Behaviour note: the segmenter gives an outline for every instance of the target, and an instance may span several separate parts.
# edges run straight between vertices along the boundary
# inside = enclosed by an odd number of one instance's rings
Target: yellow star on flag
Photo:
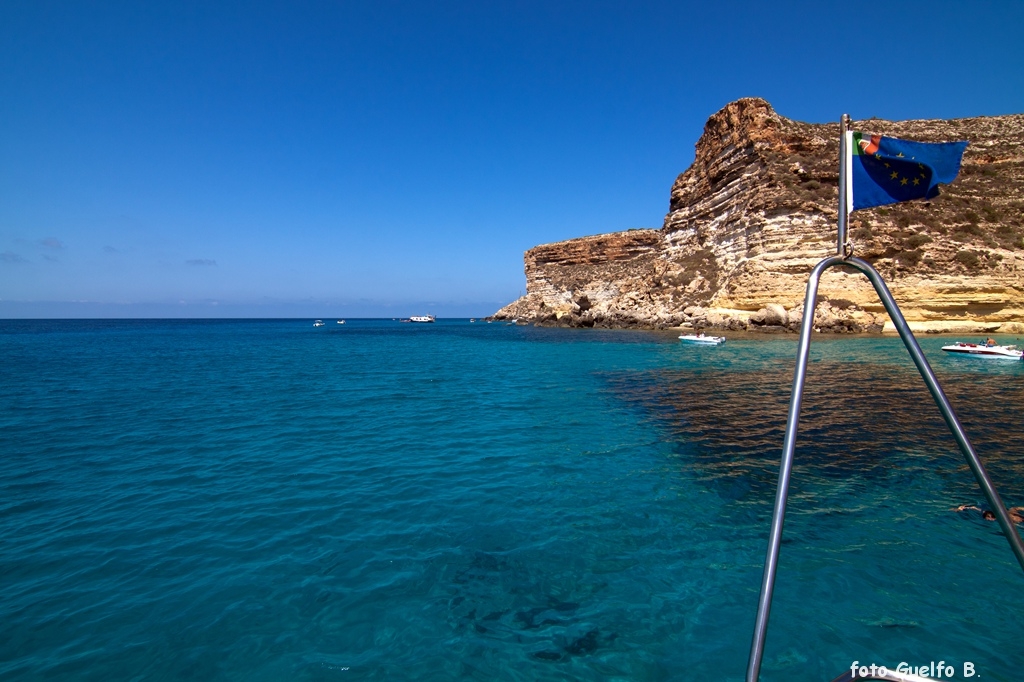
[[[905,186],[906,185],[908,184],[908,179],[904,177],[903,179],[902,177],[900,184]]]
[[[898,176],[898,172],[894,171],[893,171],[890,176],[890,179],[896,179]]]
[[[915,186],[919,185],[920,181],[920,178],[916,178],[912,181]]]

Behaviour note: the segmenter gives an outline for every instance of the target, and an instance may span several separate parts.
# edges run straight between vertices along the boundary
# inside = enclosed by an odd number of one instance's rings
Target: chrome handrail
[[[854,268],[868,277],[912,358],[984,493],[1020,565],[1024,570],[1024,546],[1002,501],[899,308],[878,272],[864,260],[842,253],[822,259],[811,272],[806,291],[791,401],[788,416],[778,483],[753,640],[748,664],[746,682],[757,682],[761,665],[776,574],[790,480],[792,470],[796,437],[820,278],[825,270],[836,265],[846,265]],[[876,678],[881,679],[914,679],[910,678]]]

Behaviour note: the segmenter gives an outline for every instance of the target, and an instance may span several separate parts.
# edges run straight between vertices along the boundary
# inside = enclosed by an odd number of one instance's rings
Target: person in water
[[[986,509],[982,509],[976,506],[970,505],[961,505],[954,510],[957,512],[962,512],[968,510],[973,510],[981,512],[983,519],[991,521],[996,520],[996,516],[993,511]],[[1011,520],[1015,524],[1020,524],[1024,523],[1024,506],[1013,507],[1008,509],[1008,514]]]

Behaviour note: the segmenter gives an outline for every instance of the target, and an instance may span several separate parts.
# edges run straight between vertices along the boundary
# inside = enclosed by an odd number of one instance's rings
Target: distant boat
[[[411,316],[409,319],[410,322],[423,323],[435,323],[435,315],[426,315],[424,316]]]
[[[316,320],[313,325],[315,327],[320,327],[325,326],[325,323],[321,320]]]
[[[475,318],[470,318],[470,323],[474,323],[476,321]]]
[[[342,325],[343,325],[347,322],[345,320],[341,319],[342,320],[337,320],[337,324]]]
[[[960,342],[951,345],[943,346],[940,350],[952,353],[987,358],[1018,360],[1024,359],[1024,352],[1015,346],[1006,346],[984,343],[986,344],[979,344]]]
[[[683,335],[679,336],[679,338],[682,342],[697,345],[720,345],[726,341],[725,337],[707,336],[702,333],[697,334]]]

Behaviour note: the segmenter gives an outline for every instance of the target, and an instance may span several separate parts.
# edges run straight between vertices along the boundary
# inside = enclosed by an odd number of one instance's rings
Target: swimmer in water
[[[973,510],[981,512],[983,519],[991,521],[997,520],[994,512],[990,510],[984,509],[971,505],[961,505],[954,510],[957,512],[962,512],[968,510]],[[1019,506],[1007,509],[1011,521],[1015,524],[1020,524],[1024,523],[1024,507]]]

